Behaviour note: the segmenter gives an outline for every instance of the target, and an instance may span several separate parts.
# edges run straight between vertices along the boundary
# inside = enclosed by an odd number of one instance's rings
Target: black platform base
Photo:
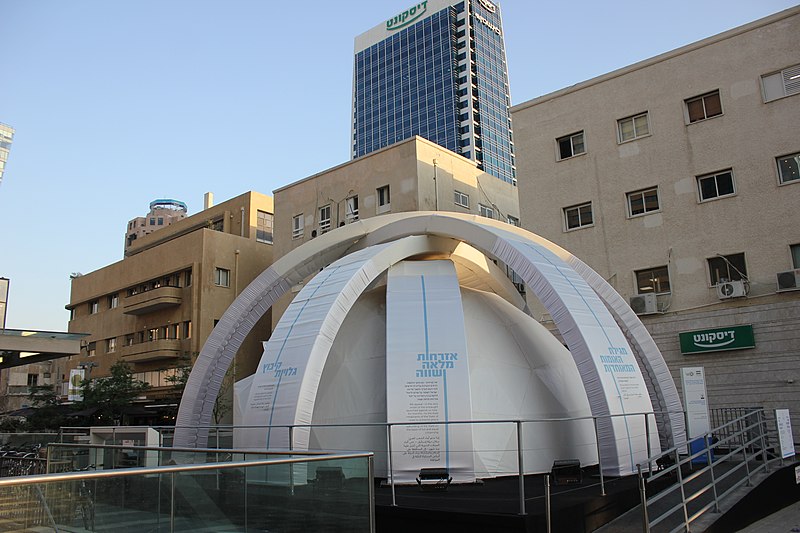
[[[525,514],[520,516],[519,489],[519,478],[515,476],[487,479],[481,484],[451,484],[447,491],[421,491],[417,486],[395,486],[396,506],[392,506],[391,486],[376,484],[376,523],[378,533],[435,532],[453,531],[464,532],[546,532],[544,475],[527,475],[525,479]],[[605,496],[601,495],[599,477],[591,469],[583,470],[581,482],[568,485],[551,486],[551,517],[552,531],[563,533],[589,533],[639,504],[637,476],[605,479]]]

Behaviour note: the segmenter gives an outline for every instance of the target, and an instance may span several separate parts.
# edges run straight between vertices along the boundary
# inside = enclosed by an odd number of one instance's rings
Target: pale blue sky
[[[0,121],[17,129],[0,192],[0,277],[11,278],[7,327],[58,330],[67,329],[70,272],[89,272],[121,259],[127,220],[146,214],[150,200],[165,197],[186,201],[191,215],[201,210],[203,193],[213,191],[218,202],[252,189],[269,194],[273,189],[349,160],[353,38],[413,4],[415,0],[362,0],[273,2],[264,0],[0,0]],[[501,0],[513,104],[519,103],[794,6],[796,2],[777,0],[720,0],[535,2],[526,0]]]

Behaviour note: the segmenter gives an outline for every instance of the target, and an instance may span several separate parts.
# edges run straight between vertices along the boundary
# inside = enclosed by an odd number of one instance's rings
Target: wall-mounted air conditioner
[[[739,297],[744,297],[746,294],[744,282],[740,280],[736,280],[732,281],[726,281],[720,282],[716,285],[717,293],[719,300]]]
[[[776,273],[777,283],[777,292],[800,290],[800,268],[788,271]]]
[[[658,313],[657,304],[657,299],[656,294],[651,293],[634,296],[630,298],[630,305],[633,311],[638,315],[643,315]]]

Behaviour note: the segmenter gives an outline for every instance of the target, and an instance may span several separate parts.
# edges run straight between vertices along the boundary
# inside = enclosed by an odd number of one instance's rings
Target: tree
[[[110,376],[90,381],[86,380],[82,381],[83,391],[82,410],[96,408],[95,416],[98,422],[105,424],[114,424],[121,423],[126,407],[130,406],[133,400],[147,390],[150,386],[145,382],[134,378],[130,367],[125,361],[118,361],[110,367]]]
[[[56,430],[67,422],[65,409],[59,405],[58,396],[54,386],[50,385],[36,385],[30,387],[28,397],[35,412],[28,416],[24,426],[27,431]]]

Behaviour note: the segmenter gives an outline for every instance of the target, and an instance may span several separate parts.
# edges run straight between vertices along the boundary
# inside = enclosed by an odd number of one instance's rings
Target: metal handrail
[[[145,475],[230,469],[241,468],[251,468],[276,465],[362,458],[370,458],[375,455],[369,451],[360,453],[327,455],[318,455],[309,457],[222,463],[213,463],[190,465],[170,465],[155,467],[141,467],[84,472],[57,473],[4,479],[0,479],[0,488],[40,483],[64,482],[69,481]]]
[[[677,483],[660,491],[651,497],[647,497],[645,489],[641,491],[641,504],[643,508],[643,531],[649,532],[651,527],[658,525],[678,511],[683,510],[683,517],[680,525],[671,531],[681,531],[710,509],[719,510],[719,501],[726,497],[745,482],[750,486],[752,476],[760,471],[769,472],[766,438],[775,432],[768,427],[768,421],[763,408],[756,408],[743,414],[700,436],[687,440],[687,456],[681,459],[679,447],[673,447],[647,459],[647,465],[666,456],[675,456],[675,463],[648,478],[649,483],[674,471],[678,478]],[[658,517],[648,518],[647,507],[671,495],[680,489],[680,502],[663,511]],[[684,478],[682,474],[681,467],[705,455],[707,465]],[[746,474],[720,495],[717,491],[717,485],[736,474],[744,465]],[[713,499],[689,515],[687,505],[710,491],[713,491]],[[714,467],[731,460],[741,453],[742,461],[720,476],[716,478]],[[686,494],[684,488],[687,484],[698,479],[707,472],[710,476],[711,480],[690,494]],[[704,444],[703,449],[693,453],[688,450],[689,443],[702,440]],[[724,447],[728,453],[712,458],[712,451]],[[757,459],[761,454],[763,462],[751,470],[749,462]],[[712,434],[722,432],[726,434],[722,440],[712,442]],[[748,458],[748,450],[760,442],[759,450]],[[642,464],[639,464],[639,475],[643,484]],[[754,422],[747,421],[748,417],[757,418]],[[732,445],[738,437],[738,444]],[[732,431],[724,431],[731,427]]]

